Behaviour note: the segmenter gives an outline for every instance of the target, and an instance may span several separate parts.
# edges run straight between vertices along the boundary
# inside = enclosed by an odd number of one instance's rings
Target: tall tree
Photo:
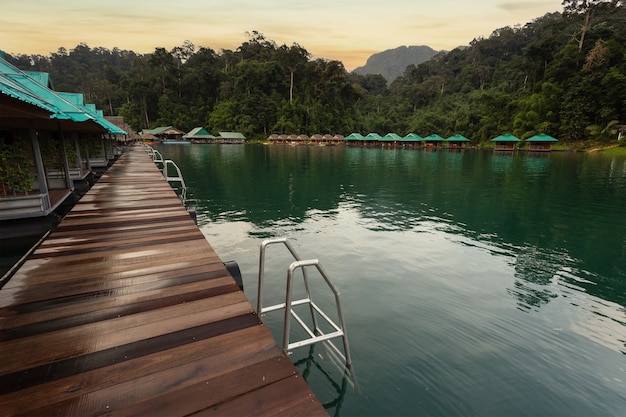
[[[294,75],[297,69],[308,61],[310,54],[308,51],[296,43],[293,43],[291,47],[284,45],[281,46],[278,51],[278,58],[280,63],[286,68],[290,75],[289,94],[289,102],[292,103],[293,99],[294,79]]]

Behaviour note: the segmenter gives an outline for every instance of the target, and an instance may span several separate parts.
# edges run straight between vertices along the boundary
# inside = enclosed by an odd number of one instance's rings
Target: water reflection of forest
[[[626,255],[625,251],[626,221],[623,211],[626,201],[626,161],[567,152],[539,153],[521,152],[501,154],[479,150],[425,152],[418,150],[388,150],[336,147],[259,146],[227,146],[193,147],[180,150],[173,158],[187,159],[186,177],[193,171],[191,183],[200,202],[210,201],[210,214],[216,218],[230,212],[264,228],[285,220],[298,223],[306,220],[309,212],[333,212],[346,202],[379,229],[409,231],[426,221],[438,225],[448,233],[459,234],[494,245],[519,248],[517,274],[524,281],[542,286],[537,291],[524,287],[524,305],[533,306],[548,302],[552,297],[544,288],[560,262],[568,259],[593,275],[593,284],[580,284],[589,292],[609,301],[626,304]],[[551,265],[550,256],[557,256],[560,260]],[[533,267],[527,260],[534,259]]]

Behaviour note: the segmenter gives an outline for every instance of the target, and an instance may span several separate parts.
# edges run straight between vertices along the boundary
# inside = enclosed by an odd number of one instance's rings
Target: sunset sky
[[[245,32],[259,31],[279,45],[297,43],[317,58],[335,59],[343,62],[347,70],[364,65],[367,58],[374,53],[404,45],[427,45],[437,50],[449,50],[467,44],[477,37],[487,37],[496,29],[506,26],[523,25],[549,12],[562,11],[561,0],[512,1],[502,0],[345,0],[150,0],[2,0],[0,16],[0,49],[11,54],[48,54],[63,46],[69,50],[84,42],[90,47],[118,48],[147,54],[159,46],[169,50],[189,39],[197,48],[202,46],[218,51],[222,49],[235,49],[250,37]]]

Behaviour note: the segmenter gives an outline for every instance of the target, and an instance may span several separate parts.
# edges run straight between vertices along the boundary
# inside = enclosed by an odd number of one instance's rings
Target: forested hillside
[[[541,131],[567,142],[609,140],[614,139],[617,125],[626,123],[626,9],[622,0],[565,0],[563,12],[545,15],[521,27],[504,27],[496,30],[487,38],[476,39],[467,47],[440,54],[419,66],[411,66],[388,87],[383,76],[348,73],[341,62],[312,58],[309,52],[297,43],[280,46],[260,33],[252,32],[248,40],[236,49],[215,51],[207,47],[197,48],[189,41],[170,51],[158,47],[149,55],[116,49],[94,48],[81,44],[70,50],[62,48],[49,56],[16,54],[5,58],[22,69],[49,72],[56,90],[82,93],[107,115],[120,115],[137,130],[162,125],[174,125],[185,132],[202,125],[211,131],[236,130],[251,138],[263,139],[271,133],[362,133],[415,132],[422,136],[437,133],[443,136],[460,133],[479,143],[505,132],[511,132],[523,138]]]

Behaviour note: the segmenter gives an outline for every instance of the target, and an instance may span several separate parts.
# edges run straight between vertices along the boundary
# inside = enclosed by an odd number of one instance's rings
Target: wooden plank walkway
[[[93,415],[246,415],[329,416],[291,362],[281,351],[270,332],[261,322],[247,299],[159,171],[140,146],[127,151],[78,203],[0,292],[0,415],[88,416]]]

